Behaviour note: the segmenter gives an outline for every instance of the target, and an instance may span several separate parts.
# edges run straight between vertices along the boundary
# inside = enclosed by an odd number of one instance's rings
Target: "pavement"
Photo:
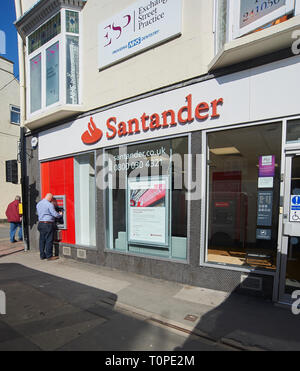
[[[40,261],[38,251],[24,251],[24,246],[11,246],[2,240],[0,249],[5,252],[0,258],[0,289],[6,294],[6,314],[0,314],[0,350],[147,350],[165,351],[176,350],[239,350],[300,351],[300,315],[294,315],[290,308],[281,308],[264,299],[233,293],[228,293],[156,279],[64,258],[54,261]]]
[[[9,236],[9,224],[5,223],[0,223],[0,257],[13,253],[24,250],[24,245],[22,241],[18,241],[15,243],[10,243]]]

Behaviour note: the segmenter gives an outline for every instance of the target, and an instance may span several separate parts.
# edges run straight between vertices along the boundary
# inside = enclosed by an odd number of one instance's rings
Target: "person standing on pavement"
[[[13,243],[17,242],[16,238],[15,240],[15,235],[18,228],[19,228],[18,237],[19,241],[23,241],[22,230],[22,224],[21,222],[22,214],[20,214],[20,210],[19,206],[21,201],[21,197],[20,196],[16,196],[14,201],[9,204],[6,210],[6,214],[8,221],[10,224],[10,242]]]
[[[45,198],[38,202],[36,209],[37,209],[39,223],[38,224],[38,229],[40,233],[39,245],[40,253],[40,259],[54,260],[58,259],[58,256],[53,256],[53,242],[55,226],[55,220],[62,217],[62,212],[58,212],[56,211],[52,202],[53,196],[50,192],[45,197]]]

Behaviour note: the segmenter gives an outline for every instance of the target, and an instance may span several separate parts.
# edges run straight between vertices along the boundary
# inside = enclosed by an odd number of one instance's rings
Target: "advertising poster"
[[[270,155],[268,156],[259,156],[259,177],[274,177],[275,173],[275,157],[274,155]]]
[[[158,245],[168,245],[168,239],[168,177],[148,177],[139,179],[128,179],[128,239],[130,243],[144,243]]]
[[[275,174],[275,156],[273,155],[267,155],[263,156],[259,156],[259,162],[258,183],[258,188],[273,188],[273,182]]]
[[[241,2],[240,19],[240,28],[244,27],[256,21],[280,8],[284,7],[286,4],[286,0],[264,1],[266,0],[245,0]]]
[[[257,225],[260,226],[272,226],[272,215],[273,195],[273,191],[259,191],[258,194],[258,201],[257,210],[258,208],[257,217]]]

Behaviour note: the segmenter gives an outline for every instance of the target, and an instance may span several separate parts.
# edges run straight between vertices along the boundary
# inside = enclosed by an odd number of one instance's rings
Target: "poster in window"
[[[46,105],[48,106],[58,101],[59,101],[59,43],[57,42],[46,50],[47,61],[46,62]]]
[[[280,8],[284,7],[286,4],[286,0],[264,1],[266,0],[241,0],[240,17],[240,28],[244,27],[262,18]]]
[[[260,226],[272,226],[272,221],[273,199],[273,191],[259,191],[257,197],[257,225]]]
[[[41,54],[38,54],[38,55],[30,60],[30,112],[32,113],[40,109],[41,109],[41,90],[42,92],[41,83],[41,67],[42,59]]]
[[[168,245],[168,177],[144,177],[146,178],[134,179],[128,179],[128,241],[131,243],[139,243],[144,244],[164,246]]]

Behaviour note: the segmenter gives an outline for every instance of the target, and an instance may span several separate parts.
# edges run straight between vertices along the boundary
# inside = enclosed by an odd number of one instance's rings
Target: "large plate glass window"
[[[110,169],[106,194],[107,246],[110,249],[133,253],[187,260],[187,205],[184,186],[184,155],[188,153],[188,141],[186,136],[162,141],[130,145],[106,151],[105,164]]]
[[[208,162],[207,172],[207,241],[206,262],[212,263],[233,265],[243,267],[255,267],[276,270],[276,260],[278,229],[281,147],[281,123],[270,124],[207,133],[208,146],[207,151]]]

